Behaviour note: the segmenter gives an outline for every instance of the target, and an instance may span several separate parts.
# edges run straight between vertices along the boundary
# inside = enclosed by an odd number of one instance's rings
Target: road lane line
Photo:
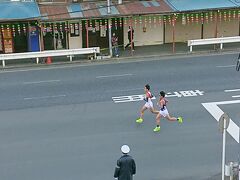
[[[30,84],[34,84],[47,83],[59,82],[62,80],[47,80],[45,81],[36,81],[28,82],[24,82],[22,83],[26,85]]]
[[[222,68],[235,67],[237,65],[227,65],[223,66],[217,66],[215,67]]]
[[[134,74],[121,74],[117,75],[112,75],[102,76],[98,76],[95,78],[105,78],[118,77],[128,76],[132,76]]]
[[[33,97],[27,97],[23,99],[25,100],[31,100],[44,99],[55,98],[64,97],[67,95],[56,95],[54,96],[47,96]]]
[[[240,103],[240,100],[236,100],[234,101],[226,101],[218,102],[202,103],[202,104],[204,107],[217,121],[218,122],[220,117],[224,112],[217,106],[220,105],[233,104]],[[227,131],[239,144],[240,142],[240,127],[238,127],[236,123],[235,123],[230,119],[229,128],[228,126]]]
[[[230,90],[224,90],[224,92],[233,92],[240,91],[240,89],[234,89]]]

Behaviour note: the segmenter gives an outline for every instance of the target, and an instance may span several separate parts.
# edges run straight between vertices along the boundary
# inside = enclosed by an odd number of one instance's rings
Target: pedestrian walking
[[[112,40],[113,54],[113,56],[118,57],[119,57],[119,51],[118,42],[118,38],[115,33],[113,33]]]
[[[134,29],[130,26],[129,25],[128,32],[128,38],[129,42],[125,47],[125,49],[131,45],[131,48],[133,52],[135,49],[134,42],[133,38],[134,40]]]
[[[177,117],[179,118],[173,117],[171,117],[168,112],[167,107],[167,105],[166,107],[168,101],[165,97],[165,93],[166,92],[162,91],[160,92],[160,96],[158,104],[160,108],[160,110],[156,117],[156,127],[152,130],[155,132],[159,132],[160,130],[160,118],[163,117],[169,120],[170,121],[177,121],[181,124],[183,121],[182,117]]]
[[[139,124],[143,122],[143,120],[144,112],[148,109],[149,109],[151,113],[156,114],[157,114],[160,112],[154,109],[156,108],[153,107],[153,103],[151,99],[153,98],[153,96],[151,92],[150,91],[150,85],[148,84],[147,83],[144,87],[145,96],[144,99],[145,103],[142,107],[140,111],[140,116],[136,121],[136,123],[140,123]]]
[[[123,155],[117,160],[117,165],[115,169],[114,176],[115,179],[122,180],[133,180],[133,175],[137,174],[136,173],[136,165],[134,159],[129,155],[128,154],[130,151],[130,149],[128,145],[124,145],[121,147],[121,151]]]

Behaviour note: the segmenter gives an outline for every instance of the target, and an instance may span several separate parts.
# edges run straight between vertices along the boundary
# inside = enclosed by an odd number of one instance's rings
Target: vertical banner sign
[[[28,41],[28,51],[33,52],[40,51],[39,40],[39,31],[37,26],[29,26]]]

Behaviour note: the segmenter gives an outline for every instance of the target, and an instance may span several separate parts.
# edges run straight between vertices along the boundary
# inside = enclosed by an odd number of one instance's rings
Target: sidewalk
[[[223,48],[224,49],[220,50],[220,45],[211,45],[193,46],[193,52],[190,52],[187,43],[175,43],[175,52],[173,52],[173,45],[174,44],[171,43],[167,44],[157,45],[141,46],[137,46],[135,47],[135,51],[131,51],[131,47],[124,50],[123,47],[119,48],[120,52],[120,57],[118,58],[115,57],[98,60],[89,60],[87,55],[83,55],[77,56],[74,57],[72,62],[69,61],[69,58],[65,57],[53,57],[52,60],[52,65],[64,64],[83,63],[91,63],[104,61],[115,60],[115,59],[122,60],[142,58],[155,57],[175,56],[186,55],[208,54],[212,53],[216,54],[217,53],[231,52],[236,53],[240,53],[240,43],[234,43],[224,44]],[[44,63],[36,64],[36,60],[34,59],[25,59],[27,60],[21,59],[23,60],[14,60],[6,62],[6,67],[1,69],[13,68],[24,67],[29,67],[50,66]],[[101,50],[101,55],[108,55],[110,50],[106,49],[105,50]]]
[[[124,49],[126,50],[120,49],[120,58],[131,58],[142,57],[161,56],[171,56],[183,54],[192,54],[213,53],[230,52],[228,51],[236,52],[240,52],[240,43],[238,43],[224,44],[222,50],[220,49],[220,45],[207,45],[197,46],[193,46],[193,50],[191,53],[189,50],[189,46],[188,48],[187,43],[175,43],[175,52],[173,52],[173,45],[174,44],[170,43],[169,44],[145,46],[135,47],[135,51],[132,52],[130,48]]]

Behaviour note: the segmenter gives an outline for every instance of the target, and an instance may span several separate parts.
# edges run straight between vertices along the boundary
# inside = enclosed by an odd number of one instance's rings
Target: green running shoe
[[[142,118],[138,118],[136,121],[136,123],[137,123],[141,124],[143,121],[143,119]]]
[[[156,127],[152,130],[155,132],[159,132],[160,130],[160,126]]]
[[[183,123],[183,118],[182,117],[178,117],[177,119],[180,125],[181,124]]]

